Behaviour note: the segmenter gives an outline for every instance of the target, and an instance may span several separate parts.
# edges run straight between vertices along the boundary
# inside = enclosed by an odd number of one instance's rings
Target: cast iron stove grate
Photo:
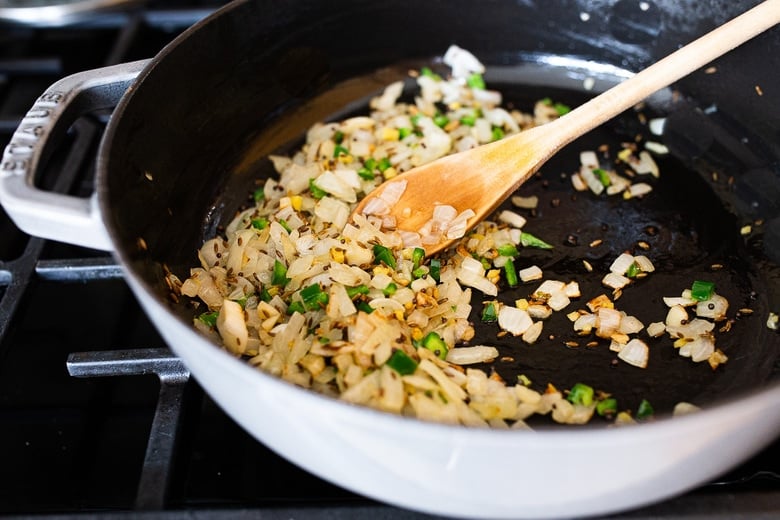
[[[0,213],[0,512],[5,516],[50,515],[59,517],[116,516],[179,518],[244,517],[279,518],[427,518],[360,498],[294,467],[251,438],[213,404],[157,335],[122,279],[121,271],[109,254],[31,238],[18,231],[5,215]],[[72,72],[149,57],[184,29],[224,2],[170,2],[152,2],[145,8],[104,14],[69,27],[0,26],[0,146],[4,147],[26,110],[50,83]],[[619,516],[627,518],[719,517],[770,518],[780,513],[780,448],[777,443],[724,477],[677,499]],[[49,189],[85,194],[92,190],[94,153],[106,120],[99,114],[78,121],[40,182]]]

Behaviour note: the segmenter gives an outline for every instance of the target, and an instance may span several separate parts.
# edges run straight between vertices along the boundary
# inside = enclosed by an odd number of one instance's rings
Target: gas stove
[[[110,254],[25,236],[0,210],[0,510],[4,517],[38,516],[81,517],[143,516],[169,518],[253,517],[266,518],[430,518],[359,497],[293,466],[254,440],[212,403],[157,334],[124,282],[121,271]],[[24,20],[3,17],[14,2],[0,2],[0,147],[4,147],[26,111],[49,84],[70,73],[153,56],[179,33],[226,2],[202,1],[114,2],[98,11],[60,18],[27,16]],[[776,443],[731,472],[680,497],[614,518],[777,518],[780,511],[780,443]],[[92,191],[94,157],[106,120],[106,113],[78,119],[60,150],[55,153],[39,182],[48,189],[85,195]],[[39,8],[47,2],[15,2]],[[53,4],[86,4],[72,1]]]

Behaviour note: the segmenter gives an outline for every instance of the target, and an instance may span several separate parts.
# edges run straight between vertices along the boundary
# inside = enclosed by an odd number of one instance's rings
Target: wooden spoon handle
[[[559,147],[625,111],[656,92],[705,65],[743,43],[780,22],[780,0],[767,0],[678,50],[605,92],[573,110],[560,119],[559,132],[554,133],[562,140],[556,145]]]

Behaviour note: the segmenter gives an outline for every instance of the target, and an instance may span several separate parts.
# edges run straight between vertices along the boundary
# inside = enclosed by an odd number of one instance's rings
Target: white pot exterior
[[[771,442],[780,430],[780,386],[688,416],[641,425],[616,428],[534,432],[487,430],[427,423],[348,404],[304,390],[263,373],[226,353],[169,313],[131,274],[128,280],[141,303],[175,353],[181,357],[199,383],[228,414],[257,439],[287,459],[318,476],[357,493],[404,508],[457,517],[486,518],[552,518],[597,515],[634,508],[676,495],[718,476]]]

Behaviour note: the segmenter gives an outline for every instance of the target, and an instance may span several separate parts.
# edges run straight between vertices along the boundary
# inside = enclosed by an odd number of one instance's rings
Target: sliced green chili
[[[395,350],[386,363],[391,368],[401,375],[408,375],[413,373],[417,370],[418,363],[402,350]]]
[[[626,272],[626,276],[629,278],[635,278],[641,271],[641,270],[636,262],[632,262],[629,266]]]
[[[266,287],[263,287],[260,291],[258,295],[261,301],[268,302],[272,299],[272,295]]]
[[[472,115],[464,115],[459,120],[460,124],[467,126],[473,127],[476,123],[476,116]]]
[[[511,244],[504,244],[497,247],[497,252],[502,256],[506,256],[511,257],[518,256],[519,252],[515,245]]]
[[[302,302],[296,300],[291,302],[288,306],[286,313],[289,315],[291,315],[296,312],[303,314],[306,310]]]
[[[349,150],[345,147],[341,145],[336,145],[334,148],[333,156],[334,158],[338,158],[340,156],[346,156],[350,155],[350,154]]]
[[[309,180],[309,188],[312,195],[316,199],[321,199],[327,195],[326,191],[317,186],[314,178]]]
[[[472,253],[472,257],[480,261],[481,265],[482,265],[483,269],[488,270],[492,268],[492,264],[491,261],[486,258],[478,256],[476,253]]]
[[[399,139],[403,139],[413,133],[413,129],[406,127],[402,127],[398,129],[399,133]]]
[[[508,258],[503,266],[507,282],[510,287],[516,287],[519,283],[517,271],[515,267],[514,262],[511,258]]]
[[[554,109],[555,109],[559,116],[562,116],[566,114],[571,111],[571,109],[568,105],[558,102],[557,102],[553,104]]]
[[[496,304],[493,302],[487,302],[483,308],[481,315],[481,321],[487,323],[497,322],[497,313]]]
[[[432,331],[427,334],[422,340],[421,345],[432,352],[441,359],[445,359],[448,352],[448,348],[445,342],[437,333]]]
[[[467,85],[472,88],[476,89],[480,89],[485,90],[486,86],[484,79],[481,74],[477,73],[472,73],[467,79]]]
[[[300,294],[304,307],[310,311],[318,310],[325,307],[329,300],[328,293],[318,284],[313,284],[301,289]]]
[[[218,315],[218,311],[211,311],[209,312],[204,312],[198,316],[198,320],[210,327],[215,327],[217,321]]]
[[[383,294],[387,297],[392,296],[397,290],[397,286],[394,282],[390,282],[383,290]]]
[[[640,403],[637,410],[636,418],[641,420],[650,418],[654,415],[654,410],[650,403],[644,398]]]
[[[555,102],[549,97],[545,97],[540,100],[541,103],[547,106],[550,106],[554,108],[559,116],[565,115],[567,113],[571,111],[571,108],[567,105],[559,102]]]
[[[257,218],[251,219],[251,224],[253,228],[260,230],[265,229],[270,223],[270,222],[267,218],[263,217],[259,217]]]
[[[435,73],[428,67],[422,67],[420,71],[421,75],[429,77],[437,81],[441,81],[441,76]]]
[[[424,277],[427,273],[428,275],[428,270],[426,266],[422,266],[415,269],[414,268],[411,274],[414,280]]]
[[[344,133],[341,131],[336,131],[333,137],[334,142],[337,144],[341,144],[343,141],[344,137]]]
[[[609,397],[601,400],[597,402],[596,407],[596,411],[599,416],[606,417],[610,417],[614,416],[617,412],[617,399]]]
[[[371,181],[375,179],[375,174],[371,170],[366,167],[364,167],[358,170],[358,174],[362,179]]]
[[[525,232],[521,232],[521,244],[525,247],[532,247],[544,249],[551,249],[554,247],[549,244],[529,233]]]
[[[492,129],[491,137],[493,141],[496,141],[501,139],[505,136],[505,132],[504,131],[501,127],[495,126]]]
[[[416,269],[420,267],[425,257],[425,251],[423,248],[415,247],[412,252],[413,269]]]
[[[362,300],[360,300],[355,303],[356,308],[360,311],[362,311],[368,314],[372,313],[375,310],[368,304],[369,303]]]
[[[430,260],[429,267],[429,274],[436,282],[440,282],[441,262],[439,259],[434,258]]]
[[[347,287],[346,291],[351,300],[361,295],[365,295],[369,293],[369,288],[366,284],[362,284],[354,287]]]
[[[253,199],[256,203],[261,201],[265,199],[264,192],[264,188],[260,188],[256,189],[253,193]]]
[[[595,168],[592,170],[600,182],[604,187],[609,187],[611,184],[611,179],[608,173],[604,170],[600,168]]]
[[[364,167],[370,170],[376,169],[377,165],[377,160],[372,157],[368,157],[364,162]]]
[[[287,284],[290,280],[286,277],[287,271],[287,267],[282,263],[278,260],[275,260],[273,270],[271,284],[278,286],[283,286]]]
[[[446,115],[442,114],[436,114],[433,119],[433,122],[438,126],[442,128],[447,125],[450,121],[448,117]]]
[[[707,300],[711,298],[714,292],[715,285],[713,282],[697,280],[693,282],[691,289],[691,297],[696,300],[701,301]]]
[[[392,269],[396,269],[396,261],[392,251],[388,248],[379,244],[373,245],[373,252],[375,259],[375,263],[383,263]]]
[[[387,169],[391,167],[391,163],[389,158],[387,157],[382,157],[384,158],[380,159],[376,166],[377,169],[382,173],[384,173]]]
[[[593,403],[594,394],[594,390],[592,387],[582,383],[576,383],[569,391],[567,398],[571,403],[589,406]]]
[[[292,232],[292,229],[286,221],[286,220],[283,219],[279,219],[278,222],[288,234]]]

